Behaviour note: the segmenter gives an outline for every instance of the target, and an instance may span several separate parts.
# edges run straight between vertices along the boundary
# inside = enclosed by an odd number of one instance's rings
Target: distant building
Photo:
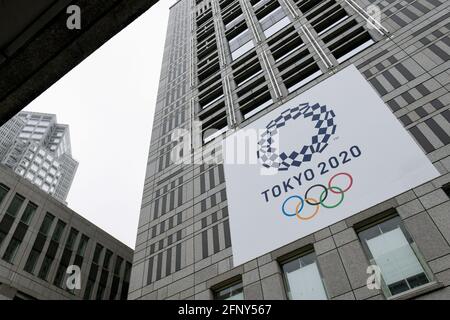
[[[31,112],[21,112],[0,128],[0,162],[28,180],[61,202],[65,203],[69,191],[72,183],[79,163],[71,157],[71,148],[69,126],[57,123],[57,115]]]

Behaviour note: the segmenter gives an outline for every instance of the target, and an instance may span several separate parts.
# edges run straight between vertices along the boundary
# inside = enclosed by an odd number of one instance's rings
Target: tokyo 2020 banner
[[[322,229],[437,177],[439,174],[423,152],[368,83],[354,66],[350,66],[246,126],[227,138],[223,144],[225,159],[224,164],[229,212],[234,265],[239,265]],[[236,154],[247,154],[237,161]]]

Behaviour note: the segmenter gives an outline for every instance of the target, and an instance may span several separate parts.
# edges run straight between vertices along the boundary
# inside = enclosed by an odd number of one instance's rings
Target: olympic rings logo
[[[291,196],[287,198],[284,202],[282,206],[282,211],[284,215],[288,217],[292,217],[296,216],[299,220],[310,220],[316,216],[319,212],[321,206],[328,209],[332,209],[337,207],[343,203],[344,199],[344,193],[351,189],[353,185],[353,177],[349,173],[341,172],[331,177],[329,181],[327,186],[320,184],[316,184],[312,186],[308,189],[303,197],[296,195]],[[333,182],[336,178],[341,176],[344,176],[348,178],[349,181],[347,186],[345,188],[343,187],[334,186]],[[325,204],[325,201],[328,197],[330,193],[332,193],[340,195],[339,199],[336,203],[332,204]],[[312,206],[315,206],[313,213],[308,216],[301,216],[300,214],[303,210],[305,206],[305,203]],[[286,209],[286,204],[293,199],[297,199],[298,202],[295,208],[295,212],[288,212]],[[318,188],[323,189],[319,196],[319,200],[308,196],[312,190]]]

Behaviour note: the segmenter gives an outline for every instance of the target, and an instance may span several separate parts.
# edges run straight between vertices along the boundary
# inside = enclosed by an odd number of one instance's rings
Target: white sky
[[[69,124],[73,156],[80,164],[67,200],[69,207],[129,246],[134,249],[152,125],[168,18],[169,8],[177,0],[162,0],[123,30],[26,107],[24,110],[56,114],[59,123]]]

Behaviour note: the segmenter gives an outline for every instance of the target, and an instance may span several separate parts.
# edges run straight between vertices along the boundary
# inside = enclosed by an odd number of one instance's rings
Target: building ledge
[[[6,33],[0,37],[0,125],[2,125],[86,58],[157,2],[159,0],[117,0],[113,1],[85,0],[70,1],[66,0],[57,0],[53,1],[45,0],[36,1],[33,5],[26,3],[28,10],[26,15],[23,11],[24,0],[14,2],[0,3],[0,29]],[[68,4],[80,6],[81,14],[81,30],[68,30],[66,22],[70,15],[66,12]]]

